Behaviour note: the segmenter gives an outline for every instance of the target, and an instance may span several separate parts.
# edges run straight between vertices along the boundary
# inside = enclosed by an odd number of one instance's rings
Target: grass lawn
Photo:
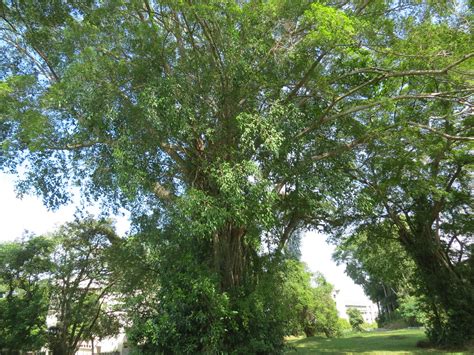
[[[287,351],[287,354],[322,354],[326,353],[339,354],[350,354],[354,353],[361,354],[420,354],[424,353],[439,354],[468,354],[468,352],[443,352],[438,350],[417,348],[416,343],[420,340],[426,339],[423,329],[404,329],[403,330],[385,331],[377,331],[362,333],[349,334],[340,338],[330,339],[323,337],[297,338],[289,339],[288,344],[294,348]]]

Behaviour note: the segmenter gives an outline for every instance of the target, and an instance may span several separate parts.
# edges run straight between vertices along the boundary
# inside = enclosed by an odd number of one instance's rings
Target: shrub
[[[338,326],[339,329],[341,333],[346,333],[351,331],[352,329],[352,327],[348,320],[343,318],[339,318],[337,322]]]
[[[399,306],[398,311],[401,318],[406,321],[409,326],[420,326],[426,322],[426,314],[423,309],[420,299],[415,296],[406,295],[399,298]]]
[[[355,308],[350,308],[347,310],[347,314],[349,317],[349,322],[351,325],[353,330],[356,331],[361,331],[363,330],[362,326],[364,322],[363,316],[359,310]]]

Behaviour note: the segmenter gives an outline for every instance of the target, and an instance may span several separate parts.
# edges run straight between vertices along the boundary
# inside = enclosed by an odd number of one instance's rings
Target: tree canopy
[[[275,306],[269,299],[256,302],[272,272],[281,265],[290,239],[300,230],[321,228],[334,233],[336,228],[386,220],[398,228],[398,238],[425,276],[426,291],[436,295],[436,304],[446,312],[444,329],[458,322],[462,340],[472,335],[472,312],[451,317],[451,309],[459,307],[461,300],[443,293],[453,282],[466,296],[472,285],[460,270],[468,268],[471,244],[465,239],[473,228],[467,217],[470,211],[468,186],[472,124],[472,13],[464,1],[311,1],[307,0],[231,1],[130,1],[113,0],[102,2],[68,2],[4,1],[0,10],[2,60],[0,122],[2,143],[1,168],[24,173],[17,184],[21,192],[36,191],[52,209],[69,200],[70,185],[79,185],[85,198],[102,200],[106,206],[128,206],[153,263],[160,266],[158,280],[164,301],[158,304],[174,314],[174,318],[152,317],[149,323],[152,334],[187,335],[189,311],[195,316],[192,328],[206,333],[183,352],[206,349],[235,350],[237,338],[257,351],[274,352],[282,343],[263,336],[279,322],[275,319],[259,320],[261,328],[252,330],[249,318]],[[190,292],[212,301],[200,303],[196,314]],[[219,319],[212,317],[217,308],[223,312]],[[143,342],[157,337],[150,333]],[[457,257],[459,268],[451,264]]]
[[[8,350],[37,350],[46,342],[46,314],[48,310],[49,289],[46,276],[52,266],[49,256],[55,245],[48,238],[38,238],[28,239],[19,243],[11,242],[0,244],[0,348]]]
[[[113,308],[114,298],[114,287],[115,282],[111,276],[113,270],[111,266],[115,247],[112,243],[118,243],[118,238],[109,221],[95,221],[89,217],[83,220],[68,223],[60,227],[52,236],[57,246],[49,258],[53,266],[50,271],[49,278],[50,297],[48,313],[56,319],[56,334],[49,339],[49,344],[53,352],[58,354],[73,355],[81,342],[118,334],[120,329],[120,323],[119,318]]]
[[[66,355],[75,354],[81,342],[118,334],[120,329],[120,320],[114,307],[118,304],[119,296],[114,301],[113,296],[115,290],[111,275],[114,269],[112,260],[116,260],[113,242],[117,243],[118,239],[109,221],[97,221],[87,218],[64,225],[51,235],[45,236],[27,235],[23,241],[0,243],[0,288],[1,292],[0,305],[0,336],[0,343],[2,350],[13,352],[18,351],[37,351],[47,344],[54,354]],[[47,316],[56,320],[55,324],[48,324]],[[54,332],[46,327],[54,328]]]

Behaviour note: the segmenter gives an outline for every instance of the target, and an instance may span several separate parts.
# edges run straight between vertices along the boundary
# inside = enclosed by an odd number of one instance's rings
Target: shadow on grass
[[[396,331],[372,332],[368,333],[352,334],[342,338],[330,339],[323,337],[314,337],[295,340],[289,342],[289,346],[295,347],[287,353],[308,354],[328,353],[337,354],[363,353],[382,354],[420,354],[424,353],[441,354],[446,354],[446,352],[442,352],[431,349],[421,349],[416,347],[417,342],[426,338],[422,330],[399,330]],[[464,354],[462,353],[450,353],[453,354]]]

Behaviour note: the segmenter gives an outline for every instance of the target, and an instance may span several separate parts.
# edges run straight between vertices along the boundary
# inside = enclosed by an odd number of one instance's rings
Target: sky
[[[0,172],[0,241],[13,240],[22,236],[26,230],[35,234],[42,234],[53,231],[62,224],[73,220],[78,204],[72,204],[60,207],[57,211],[53,212],[47,209],[43,204],[40,198],[29,195],[25,196],[21,199],[17,198],[14,185],[15,178],[11,175]],[[118,234],[123,235],[129,230],[129,224],[127,219],[121,218],[116,220],[115,226]],[[99,207],[93,206],[84,211],[97,216],[99,213]]]
[[[337,265],[332,259],[332,255],[336,247],[327,243],[324,235],[313,232],[307,232],[302,239],[301,250],[302,255],[300,259],[308,265],[310,270],[314,272],[318,271],[322,273],[329,282],[334,285],[338,292],[337,299],[339,313],[343,309],[343,305],[349,304],[364,305],[370,305],[375,306],[364,293],[362,287],[354,283],[345,273],[345,265]]]
[[[42,234],[50,232],[63,223],[73,220],[76,208],[74,204],[64,206],[53,212],[46,209],[39,198],[34,196],[25,196],[21,199],[17,198],[14,187],[14,177],[0,172],[0,242],[14,240],[21,237],[26,230],[35,234]],[[310,270],[314,272],[318,271],[322,273],[330,283],[332,283],[339,292],[338,299],[344,303],[359,304],[369,304],[370,302],[363,292],[362,288],[354,283],[344,272],[344,265],[338,265],[330,258],[335,248],[325,242],[325,236],[314,232],[307,232],[302,239],[301,249],[302,255],[301,259],[308,265]],[[129,222],[123,217],[116,220],[116,229],[119,235],[125,235],[129,228]],[[88,212],[97,215],[100,210],[93,206]]]

